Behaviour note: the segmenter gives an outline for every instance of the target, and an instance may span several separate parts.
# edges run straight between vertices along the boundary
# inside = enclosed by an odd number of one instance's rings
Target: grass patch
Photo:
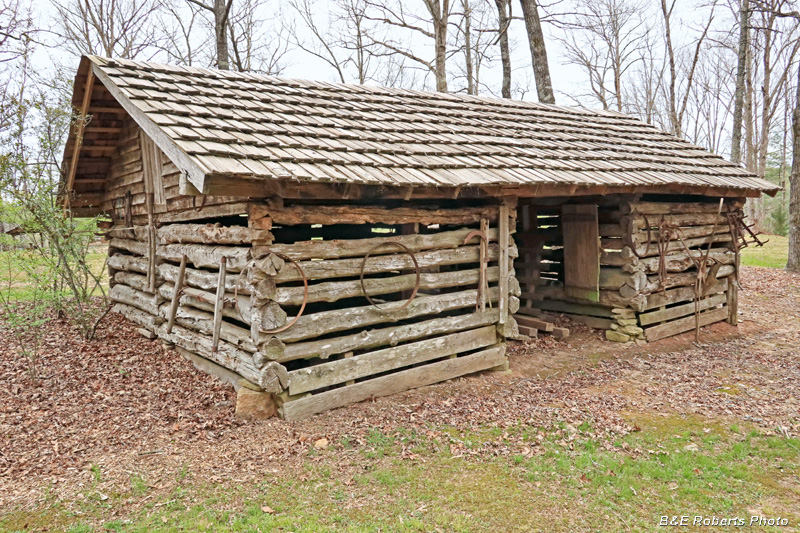
[[[422,441],[414,458],[403,458],[414,435],[385,435],[377,431],[371,433],[363,451],[351,456],[351,469],[342,469],[341,450],[322,450],[317,461],[307,463],[301,471],[266,477],[255,486],[199,484],[184,478],[174,490],[154,498],[146,491],[145,473],[132,479],[127,493],[110,494],[107,502],[86,496],[80,503],[81,516],[64,511],[75,506],[55,501],[36,511],[10,513],[0,520],[0,531],[21,531],[24,525],[56,525],[60,530],[140,532],[151,531],[367,531],[549,531],[654,529],[662,515],[679,514],[749,518],[752,513],[788,518],[790,527],[800,526],[800,440],[768,435],[737,424],[703,419],[637,415],[634,420],[643,431],[620,438],[610,445],[594,441],[588,423],[564,433],[576,435],[570,443],[561,436],[542,437],[536,428],[522,426],[505,430],[499,439],[527,443],[533,453],[494,457],[491,453],[469,459],[453,452],[453,443],[467,450],[498,440],[496,427],[447,433],[447,442]],[[125,517],[111,511],[130,506],[140,509]]]
[[[778,268],[783,269],[786,265],[788,257],[788,238],[780,235],[766,235],[762,237],[769,240],[763,247],[757,247],[752,245],[742,249],[741,254],[741,264],[747,266]]]

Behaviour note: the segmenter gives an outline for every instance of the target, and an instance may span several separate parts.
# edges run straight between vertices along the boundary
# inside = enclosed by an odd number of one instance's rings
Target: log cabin
[[[507,368],[506,339],[518,338],[542,312],[557,312],[605,331],[609,340],[644,343],[724,320],[736,325],[738,253],[749,231],[741,211],[746,199],[777,192],[777,187],[697,146],[623,114],[493,98],[276,78],[263,75],[83,56],[75,80],[73,101],[78,117],[67,141],[63,162],[63,205],[72,216],[104,216],[108,222],[110,293],[116,310],[138,325],[142,333],[173,347],[196,364],[264,397],[280,416],[294,420],[376,396],[386,395],[484,370]]]

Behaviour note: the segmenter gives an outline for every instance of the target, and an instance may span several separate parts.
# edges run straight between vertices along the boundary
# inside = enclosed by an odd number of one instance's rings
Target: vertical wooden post
[[[171,333],[174,325],[180,298],[180,294],[183,287],[185,273],[187,261],[187,257],[184,253],[182,257],[178,275],[173,291],[167,328],[167,333]]]
[[[221,328],[223,304],[224,303],[225,285],[227,258],[223,256],[220,258],[220,262],[218,284],[216,295],[214,311],[213,340],[212,338],[212,351],[216,352],[218,348]]]
[[[738,287],[735,274],[728,277],[728,282],[726,294],[727,298],[727,305],[729,314],[727,321],[730,324],[735,326],[738,325]]]
[[[480,310],[485,311],[486,307],[488,291],[487,271],[488,245],[486,239],[480,239],[480,262],[479,281],[480,285],[479,289],[480,303]],[[481,219],[480,224],[480,230],[488,239],[489,225],[489,221],[486,219]]]
[[[148,241],[148,270],[147,274],[148,290],[151,294],[156,294],[156,285],[158,273],[156,266],[157,246],[157,235],[154,218],[153,193],[147,193],[145,196],[148,221],[147,229]]]
[[[508,275],[509,277],[509,240],[510,236],[509,225],[509,208],[505,203],[499,207],[499,244],[500,248],[499,261],[499,301],[498,305],[500,313],[499,324],[506,324],[508,316],[509,290]]]

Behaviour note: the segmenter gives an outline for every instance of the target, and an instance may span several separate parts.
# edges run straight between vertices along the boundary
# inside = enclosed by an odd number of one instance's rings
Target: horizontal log
[[[497,220],[498,214],[498,206],[474,207],[463,207],[455,209],[420,208],[400,207],[390,208],[371,206],[345,205],[339,206],[297,205],[288,207],[276,208],[271,207],[267,210],[274,223],[283,225],[316,224],[328,225],[337,224],[364,224],[368,223],[393,224],[416,223],[424,224],[459,225],[477,223],[482,219]]]
[[[194,197],[188,196],[183,196],[169,201],[169,211],[158,215],[159,222],[164,223],[208,219],[229,216],[237,216],[247,213],[247,203],[239,202],[223,197],[214,198],[206,196],[205,205],[194,207]],[[140,212],[134,212],[134,219],[146,220],[145,212],[143,208]]]
[[[121,284],[116,284],[109,290],[109,296],[112,301],[122,303],[137,308],[150,314],[156,316],[158,315],[158,304],[160,303],[157,295],[151,295],[135,289],[129,286]]]
[[[602,317],[612,317],[612,308],[608,307],[553,300],[531,300],[531,306],[537,309],[554,312]]]
[[[690,239],[706,237],[710,236],[714,230],[717,234],[725,234],[730,235],[730,229],[727,223],[725,224],[716,226],[712,225],[690,226],[679,228],[678,235],[684,239]],[[652,243],[651,247],[657,243],[660,237],[660,231],[654,228],[650,233],[642,231],[632,234],[632,240],[639,246],[645,246],[649,239]],[[674,236],[675,232],[668,232]]]
[[[394,345],[421,338],[450,333],[497,323],[499,319],[499,310],[495,308],[452,317],[435,318],[421,322],[361,331],[357,333],[328,339],[287,344],[284,349],[284,353],[279,361],[283,362],[293,360],[314,357],[327,358],[332,355],[345,353],[351,351],[359,351],[389,345]]]
[[[285,343],[304,340],[335,332],[361,328],[371,325],[383,323],[394,323],[404,320],[422,316],[438,314],[475,305],[477,300],[477,290],[464,291],[439,295],[417,296],[405,309],[399,310],[403,302],[395,302],[384,304],[379,308],[370,305],[345,309],[325,311],[303,316],[290,328],[275,335]],[[494,287],[488,291],[488,301],[496,302],[499,295],[498,289]]]
[[[625,236],[626,232],[622,225],[618,223],[612,224],[599,224],[599,235],[602,237],[620,237]]]
[[[249,296],[242,295],[226,292],[224,299],[222,312],[223,316],[242,322],[249,325],[251,322],[251,304]],[[189,287],[184,287],[179,301],[181,306],[191,306],[204,311],[213,312],[215,300],[216,296],[214,292],[206,291]],[[166,282],[159,287],[158,291],[161,296],[167,300],[171,300],[174,288],[174,283]]]
[[[227,258],[227,271],[238,272],[245,268],[250,260],[250,248],[242,246],[223,246],[196,244],[168,244],[158,246],[157,253],[160,259],[175,262],[180,262],[183,255],[187,256],[188,261],[197,268],[205,268],[218,269],[222,257]]]
[[[705,258],[708,251],[704,249],[702,250],[693,250],[688,253],[684,252],[670,253],[665,256],[665,263],[666,271],[671,273],[678,272],[682,272],[695,267],[694,259],[701,259]],[[734,252],[725,248],[712,248],[708,257],[714,262],[725,265],[730,264],[734,264],[736,255]],[[639,260],[634,268],[642,270],[647,274],[654,274],[658,273],[661,260],[659,257],[650,257]]]
[[[478,329],[465,331],[366,353],[289,372],[289,393],[293,395],[315,390],[405,367],[497,344],[497,333],[494,325]]]
[[[648,215],[687,214],[699,213],[712,214],[719,212],[719,202],[708,203],[702,202],[685,202],[681,203],[673,202],[648,202],[641,201],[637,202],[624,202],[620,204],[620,211],[625,214],[636,213]],[[727,201],[722,210],[723,214],[731,208]]]
[[[707,249],[710,241],[716,246],[720,243],[732,242],[732,237],[728,231],[726,225],[726,231],[718,233],[714,235],[707,235],[703,237],[680,239],[673,239],[667,245],[666,252],[684,251],[688,248],[691,249],[696,248]],[[637,245],[636,252],[640,257],[653,257],[659,255],[658,245],[654,242],[648,247],[646,243]],[[623,249],[622,255],[630,254],[632,257],[633,253],[628,246],[627,248]]]
[[[115,283],[120,284],[127,285],[139,291],[147,293],[149,286],[146,276],[135,273],[122,271],[115,273],[114,278]]]
[[[636,295],[632,297],[624,297],[618,291],[610,290],[600,290],[599,301],[595,304],[612,308],[616,307],[629,308],[636,310],[642,310],[647,298],[643,295]],[[554,285],[538,286],[533,293],[523,293],[521,297],[535,300],[560,300],[566,302],[581,304],[582,306],[587,301],[568,297],[565,292],[563,286]],[[537,307],[540,302],[536,302]]]
[[[594,329],[608,330],[612,328],[612,324],[616,322],[609,318],[604,318],[592,316],[564,313],[563,314],[564,316],[569,318],[572,320],[585,325]]]
[[[360,280],[324,282],[309,286],[307,302],[333,302],[347,298],[364,297]],[[425,291],[445,288],[469,286],[478,284],[480,279],[480,270],[476,269],[437,273],[420,273],[419,290]],[[368,278],[364,280],[367,294],[371,297],[413,290],[416,283],[416,274],[404,274],[385,278]],[[303,300],[304,291],[303,287],[276,287],[272,285],[271,290],[264,292],[256,292],[259,297],[273,300],[282,305],[293,306],[300,306]],[[499,275],[499,269],[495,266],[487,269],[487,282],[497,282]]]
[[[218,273],[201,270],[186,268],[184,280],[185,285],[205,290],[216,290],[218,279]],[[250,294],[249,285],[245,277],[236,274],[226,276],[225,281],[226,291],[231,292],[235,290],[240,294],[246,295]],[[158,266],[158,272],[163,279],[172,283],[175,283],[178,277],[179,267],[169,263],[163,263]]]
[[[163,226],[158,229],[158,239],[161,244],[184,243],[190,243],[224,245],[248,245],[256,241],[271,241],[273,237],[269,231],[241,226],[225,226],[217,224],[172,224]]]
[[[113,249],[121,249],[137,255],[144,256],[148,256],[148,246],[146,241],[140,241],[129,239],[112,238],[109,242],[109,247]]]
[[[600,269],[599,284],[600,288],[605,289],[614,289],[618,290],[622,287],[626,285],[638,290],[644,287],[647,282],[647,277],[643,272],[639,271],[630,273],[624,271],[620,268],[603,267]]]
[[[390,395],[400,392],[454,378],[479,371],[497,367],[506,363],[505,345],[500,345],[470,355],[436,362],[339,388],[284,403],[280,408],[280,415],[287,420],[301,420],[314,414],[368,399],[374,397]]]
[[[212,350],[212,339],[205,335],[199,334],[178,325],[173,326],[172,332],[168,334],[166,324],[162,324],[157,330],[158,336],[184,349],[197,354],[239,374],[268,392],[277,393],[281,392],[288,383],[288,373],[284,367],[278,363],[271,362],[262,368],[257,368],[253,359],[253,354],[240,349],[225,341],[220,341],[217,350]]]
[[[317,280],[346,277],[357,278],[361,274],[362,258],[350,258],[315,261],[304,261],[299,263],[308,280]],[[421,269],[429,267],[461,264],[478,263],[480,258],[479,246],[463,246],[455,249],[426,251],[416,254],[417,263]],[[364,269],[367,274],[405,270],[413,270],[414,266],[410,257],[405,254],[393,254],[368,258]],[[274,281],[279,282],[301,281],[300,272],[291,264],[277,264],[279,272]],[[271,261],[271,257],[266,257],[256,261],[255,268],[269,274],[270,269],[275,267],[275,262]],[[496,261],[499,256],[499,247],[495,244],[491,244],[488,248],[488,261]],[[265,261],[270,261],[271,265],[265,266]]]
[[[697,271],[690,271],[688,272],[668,274],[662,286],[658,276],[653,275],[647,277],[647,285],[640,291],[644,294],[649,294],[664,289],[668,289],[676,287],[694,285],[697,280]],[[721,278],[735,273],[735,265],[722,265],[716,273],[716,278]]]
[[[629,215],[622,218],[621,223],[625,228],[630,227],[633,234],[647,229],[648,224],[653,229],[657,229],[662,220],[671,225],[679,227],[692,226],[714,225],[716,220],[717,224],[724,227],[728,226],[728,218],[724,215],[698,213],[700,214],[689,213],[691,214],[680,214],[656,216],[647,216],[647,222],[644,215]]]
[[[603,266],[620,266],[629,265],[632,267],[638,263],[638,259],[632,256],[632,254],[627,253],[623,256],[622,251],[610,250],[601,250],[600,263]]]
[[[645,329],[644,332],[646,339],[651,342],[695,329],[697,321],[695,316],[690,316]],[[701,327],[720,321],[726,320],[728,316],[728,309],[725,307],[702,312],[699,317],[699,323]]]
[[[136,324],[150,331],[155,331],[157,327],[165,320],[159,316],[153,315],[145,311],[129,305],[121,303],[117,303],[113,306],[112,311],[120,314]]]
[[[146,258],[133,256],[122,254],[114,254],[109,256],[108,261],[108,266],[114,269],[119,270],[142,273],[147,274],[149,262]]]
[[[281,253],[297,261],[313,259],[335,259],[349,257],[362,257],[371,252],[371,256],[394,254],[398,253],[398,247],[385,243],[398,243],[403,245],[413,252],[438,249],[451,249],[463,246],[465,237],[475,230],[468,228],[431,234],[417,234],[357,239],[316,240],[297,242],[290,244],[274,244],[266,246],[256,246],[253,251],[253,256],[258,259],[272,253]],[[487,236],[491,242],[496,242],[498,238],[497,228],[491,228]],[[470,244],[477,244],[479,239],[475,238]]]
[[[645,326],[678,318],[695,313],[695,302],[691,302],[686,304],[641,314],[639,316],[639,321],[642,326]],[[702,299],[698,302],[698,309],[701,311],[726,303],[726,294],[717,294],[710,297]]]
[[[148,233],[148,227],[140,225],[136,226],[123,228],[124,227],[112,227],[106,232],[106,236],[109,240],[113,239],[133,240],[140,241],[146,241]]]
[[[654,293],[647,296],[647,301],[644,308],[639,311],[645,311],[678,303],[694,300],[695,296],[694,287],[679,287],[676,288]],[[727,290],[728,279],[723,278],[718,280],[709,290],[708,295],[716,294]]]
[[[185,328],[210,337],[213,335],[214,324],[213,313],[203,311],[193,307],[185,306],[180,306],[177,311],[176,318],[176,323]],[[221,324],[220,338],[230,343],[238,348],[254,354],[258,349],[252,342],[250,335],[250,330],[232,324],[223,320]],[[168,309],[163,305],[161,311],[161,316],[166,319]]]

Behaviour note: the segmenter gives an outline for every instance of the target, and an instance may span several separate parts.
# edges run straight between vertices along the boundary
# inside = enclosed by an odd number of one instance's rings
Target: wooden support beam
[[[212,343],[212,351],[216,352],[219,344],[220,331],[221,327],[223,306],[225,291],[225,282],[227,258],[223,256],[220,258],[219,269],[219,275],[214,310],[214,325]]]
[[[180,295],[183,288],[187,262],[187,256],[183,254],[175,284],[170,307],[167,329],[167,333],[171,333],[174,325],[180,299]]]
[[[727,319],[728,323],[735,326],[738,325],[738,283],[735,275],[730,275],[728,278],[728,284],[726,294],[726,302],[729,314]]]
[[[508,322],[508,314],[509,284],[508,280],[509,274],[509,241],[510,237],[509,218],[509,208],[505,203],[499,207],[499,235],[500,253],[499,262],[500,268],[499,291],[499,301],[498,305],[500,311],[499,324],[503,325]]]
[[[479,293],[480,305],[479,307],[481,312],[485,311],[487,300],[486,295],[488,291],[487,269],[488,255],[489,225],[489,219],[482,218],[480,224],[480,231],[485,237],[485,239],[481,239],[480,248],[480,277],[479,284],[480,282]]]
[[[88,73],[84,89],[84,93],[82,103],[78,120],[77,129],[73,146],[73,151],[67,176],[65,192],[66,198],[65,206],[69,207],[69,201],[70,193],[74,184],[80,150],[83,142],[83,136],[85,128],[88,111],[90,104],[95,81],[93,72],[90,66]]]

